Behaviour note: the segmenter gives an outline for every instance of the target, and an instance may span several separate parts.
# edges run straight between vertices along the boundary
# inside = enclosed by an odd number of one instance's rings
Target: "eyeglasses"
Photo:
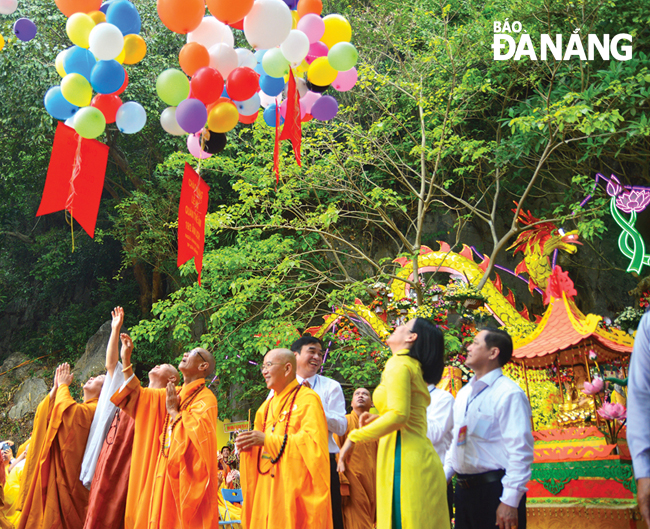
[[[283,365],[283,363],[276,363],[268,362],[259,366],[261,372],[263,372],[271,368],[271,366],[276,365]]]
[[[198,350],[195,350],[196,354],[198,354],[204,363],[205,362],[206,362],[205,358],[202,355]]]

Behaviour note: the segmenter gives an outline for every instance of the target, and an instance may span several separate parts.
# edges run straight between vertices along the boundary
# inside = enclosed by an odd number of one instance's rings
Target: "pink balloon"
[[[301,99],[301,105],[304,105],[306,113],[310,113],[313,105],[322,95],[322,94],[316,92],[308,91]]]
[[[357,71],[355,67],[354,67],[349,70],[339,72],[335,80],[331,86],[340,92],[350,91],[355,85],[357,81],[358,77]]]
[[[202,150],[200,144],[200,137],[201,133],[200,131],[196,134],[189,134],[187,141],[187,146],[190,153],[195,157],[201,159],[206,159],[212,156],[212,155]]]
[[[318,15],[313,12],[302,17],[297,24],[297,29],[303,32],[308,37],[310,44],[312,44],[320,40],[324,34],[325,30],[325,25],[323,19]]]
[[[316,58],[328,55],[329,49],[324,43],[318,41],[311,44],[305,61],[310,65]]]
[[[280,113],[282,118],[286,120],[286,114],[287,110],[288,100],[285,99],[282,103],[280,107]],[[300,107],[301,120],[305,115],[306,113],[306,109],[304,104],[302,100],[299,101]]]

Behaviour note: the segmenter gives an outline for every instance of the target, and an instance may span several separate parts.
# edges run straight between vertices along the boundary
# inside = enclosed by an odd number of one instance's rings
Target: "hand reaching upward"
[[[122,326],[124,319],[124,308],[117,306],[119,307],[115,307],[111,313],[112,316],[111,327],[114,332],[119,332]]]
[[[59,366],[58,378],[59,385],[67,385],[69,386],[72,382],[74,376],[70,371],[70,367],[68,363],[65,363]]]
[[[54,399],[58,388],[59,382],[59,376],[60,366],[58,366],[55,371],[55,373],[53,381],[53,385],[49,395],[50,399]]]
[[[179,413],[180,403],[179,397],[178,397],[174,383],[169,381],[166,388],[167,392],[166,403],[167,412],[170,416],[173,421]]]
[[[131,355],[134,347],[133,342],[130,336],[125,333],[121,333],[120,336],[121,343],[122,345],[120,354],[121,356],[122,362],[125,367],[131,365]]]

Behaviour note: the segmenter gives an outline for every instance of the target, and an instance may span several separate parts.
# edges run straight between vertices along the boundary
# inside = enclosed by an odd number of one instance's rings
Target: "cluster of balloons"
[[[350,23],[341,15],[333,14],[322,17],[322,0],[207,0],[206,4],[212,16],[205,16],[204,0],[157,0],[158,13],[164,25],[176,33],[187,34],[187,42],[179,52],[180,69],[167,69],[159,75],[156,85],[158,95],[168,106],[161,115],[161,126],[172,135],[188,135],[188,149],[196,157],[204,158],[226,146],[225,134],[240,123],[249,124],[256,120],[262,106],[265,124],[275,127],[279,107],[281,123],[286,116],[287,100],[283,101],[290,69],[296,74],[302,120],[330,120],[338,113],[338,103],[333,96],[323,94],[330,86],[341,92],[349,90],[356,84],[358,52],[350,42],[352,33]],[[257,51],[234,47],[233,28],[243,30],[246,40]]]
[[[119,96],[126,89],[129,79],[124,66],[138,63],[146,55],[146,43],[139,34],[141,27],[140,15],[132,2],[128,0],[108,0],[102,4],[100,0],[56,0],[57,7],[67,16],[66,33],[74,45],[59,53],[55,62],[56,70],[62,78],[60,86],[50,87],[44,98],[44,105],[49,114],[74,128],[79,135],[87,139],[95,138],[104,132],[107,123],[115,123],[121,132],[129,134],[139,132],[146,124],[146,112],[140,104],[132,101],[123,103]]]
[[[13,31],[17,38],[25,42],[32,40],[36,36],[37,28],[33,21],[27,18],[19,18],[14,24]],[[0,0],[0,14],[5,15],[13,14],[17,8],[17,0]],[[3,36],[0,34],[0,50],[4,49],[5,42]]]

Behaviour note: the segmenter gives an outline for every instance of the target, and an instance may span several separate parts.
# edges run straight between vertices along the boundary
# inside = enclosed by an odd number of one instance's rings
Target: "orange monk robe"
[[[125,529],[146,529],[149,524],[149,509],[154,480],[154,472],[161,446],[160,439],[166,414],[166,389],[142,388],[139,380],[133,376],[124,387],[112,396],[111,401],[134,419],[134,432],[124,521]]]
[[[243,507],[243,526],[247,529],[332,529],[332,520],[330,490],[330,468],[326,419],[319,396],[311,389],[301,386],[294,380],[283,391],[264,402],[257,412],[255,418],[255,430],[262,431],[264,427],[264,417],[268,407],[268,414],[266,422],[264,447],[255,447],[241,454],[241,480],[244,500]],[[276,465],[271,465],[270,458],[276,458],[282,446],[288,412],[293,395],[291,391],[298,391],[290,416],[287,441],[284,453]]]
[[[349,491],[349,498],[343,502],[343,519],[345,529],[371,529],[375,526],[376,518],[376,472],[378,441],[356,444],[349,461],[346,465],[346,471],[340,474],[341,485],[346,484]],[[347,415],[348,428],[344,436],[334,435],[334,439],[341,448],[350,432],[359,427],[359,416],[353,411]]]
[[[217,433],[218,415],[216,396],[205,386],[205,379],[199,379],[183,386],[179,394],[181,410],[174,422],[171,437],[168,432],[163,432],[163,439],[166,435],[170,446],[159,455],[155,473],[155,481],[151,499],[150,522],[150,529],[169,528],[196,529],[218,527],[218,461],[217,457],[218,449]]]
[[[10,523],[6,516],[7,505],[5,504],[4,489],[6,478],[5,461],[0,453],[0,529],[13,529],[13,524]]]
[[[18,499],[25,463],[25,459],[17,464],[7,476],[6,482],[4,488],[5,512],[4,514],[12,527],[17,525],[21,513],[17,510],[18,506]]]
[[[79,479],[84,452],[90,428],[98,399],[92,399],[82,404],[77,403],[71,396],[67,385],[60,385],[53,403],[47,395],[39,406],[35,419],[34,431],[28,453],[28,461],[25,467],[29,468],[32,458],[36,459],[32,467],[35,473],[29,480],[29,488],[25,493],[25,501],[17,528],[79,529],[83,527],[88,500],[88,492]],[[44,437],[40,436],[44,425],[39,422],[46,422]]]

